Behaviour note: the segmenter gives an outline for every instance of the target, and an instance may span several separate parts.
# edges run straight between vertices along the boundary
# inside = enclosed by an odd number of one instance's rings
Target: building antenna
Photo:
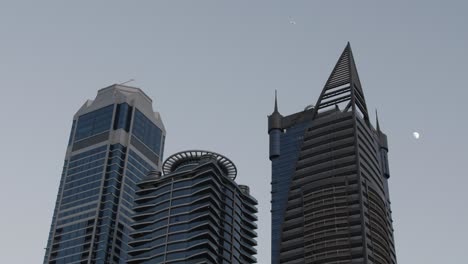
[[[136,81],[135,80],[135,79],[131,79],[125,82],[120,83],[119,85],[124,85],[130,82]]]

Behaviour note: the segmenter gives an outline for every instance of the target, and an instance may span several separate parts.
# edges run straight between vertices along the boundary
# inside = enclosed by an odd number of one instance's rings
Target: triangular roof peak
[[[319,113],[333,108],[342,106],[341,111],[353,111],[354,113],[359,112],[365,120],[369,120],[366,103],[359,78],[352,51],[350,43],[348,42],[344,50],[340,56],[334,68],[325,85],[317,102],[315,109],[314,118]]]

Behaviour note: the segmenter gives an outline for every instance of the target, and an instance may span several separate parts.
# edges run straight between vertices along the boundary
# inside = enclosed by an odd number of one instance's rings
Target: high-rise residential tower
[[[56,264],[89,263],[127,263],[127,253],[132,221],[134,197],[137,183],[145,177],[149,171],[160,169],[165,139],[165,130],[159,114],[153,111],[151,100],[141,89],[122,85],[113,85],[99,90],[94,101],[88,100],[74,116],[62,174],[45,255],[44,263]]]
[[[279,113],[276,101],[274,112],[269,116],[270,156],[272,163],[272,264],[343,263],[395,264],[396,260],[388,186],[388,181],[390,176],[387,155],[388,151],[387,136],[381,131],[378,121],[375,129],[371,124],[365,100],[350,45],[348,44],[339,59],[325,85],[315,106],[306,107],[303,111],[284,117]]]
[[[234,180],[238,171],[235,166],[228,158],[214,152],[193,150],[176,153],[167,159],[163,165],[164,176],[159,172],[153,172],[144,180],[137,185],[141,188],[137,192],[135,212],[132,238],[129,264],[169,263],[174,264],[190,263],[225,264],[241,264],[256,263],[255,254],[257,200],[250,195],[248,186],[238,185]]]

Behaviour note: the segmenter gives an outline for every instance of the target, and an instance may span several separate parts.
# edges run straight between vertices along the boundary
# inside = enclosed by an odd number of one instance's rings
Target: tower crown
[[[189,150],[176,153],[169,157],[163,164],[163,168],[164,174],[168,174],[177,171],[186,167],[191,167],[200,165],[203,163],[213,161],[218,165],[228,178],[232,180],[236,179],[237,171],[236,167],[233,162],[224,156],[220,154],[214,152],[201,150]]]
[[[341,55],[326,83],[317,102],[314,114],[314,119],[319,113],[343,106],[342,111],[346,112],[350,110],[355,113],[359,113],[365,121],[369,121],[369,117],[365,100],[351,48],[349,41]]]

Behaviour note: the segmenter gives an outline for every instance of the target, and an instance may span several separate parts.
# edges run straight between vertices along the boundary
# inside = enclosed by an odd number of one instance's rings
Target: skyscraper
[[[396,260],[388,186],[388,180],[390,176],[387,155],[388,151],[387,136],[381,131],[378,121],[376,129],[371,125],[365,99],[357,72],[351,48],[348,44],[339,59],[325,85],[315,106],[309,106],[303,111],[284,117],[279,113],[276,101],[274,112],[269,116],[270,156],[272,163],[272,263],[322,263],[370,263],[395,264]]]
[[[144,178],[149,171],[160,169],[165,139],[165,130],[159,114],[152,109],[152,100],[140,89],[122,85],[113,85],[98,91],[95,101],[88,100],[74,116],[50,231],[44,261],[51,264],[94,263],[126,263],[129,238],[132,221],[134,196],[137,182]]]
[[[170,263],[174,264],[189,263],[236,264],[256,263],[255,254],[257,200],[250,195],[248,186],[238,185],[234,180],[238,171],[235,166],[228,158],[214,152],[193,150],[180,152],[173,155],[166,160],[163,165],[164,176],[157,172],[151,174],[137,186],[141,187],[137,194],[132,238],[130,264]]]

